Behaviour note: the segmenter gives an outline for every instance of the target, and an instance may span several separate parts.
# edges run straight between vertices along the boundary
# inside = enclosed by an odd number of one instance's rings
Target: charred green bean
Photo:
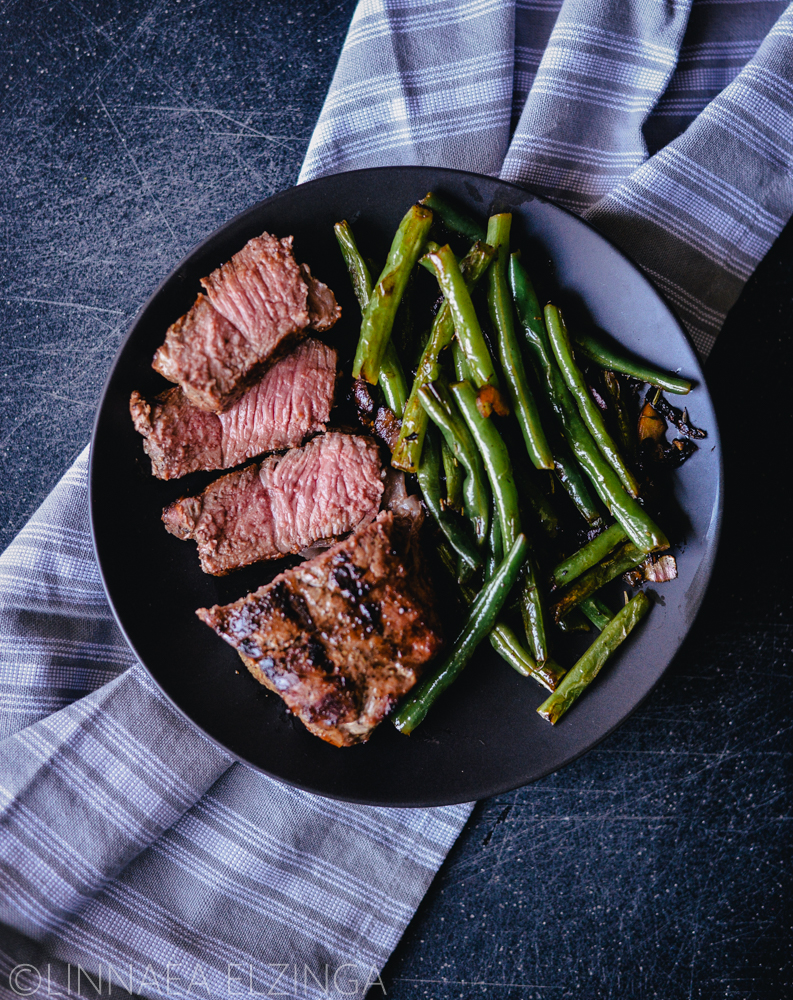
[[[555,600],[549,609],[554,620],[558,622],[574,607],[612,580],[643,562],[646,557],[644,553],[630,542],[627,542],[602,561],[572,582]]]
[[[399,304],[413,268],[420,256],[432,223],[432,212],[423,206],[413,205],[403,218],[392,243],[385,267],[373,289],[362,320],[360,335],[353,365],[353,378],[363,378],[371,384],[377,383],[383,356],[390,338],[394,321]]]
[[[537,710],[539,714],[554,725],[572,705],[599,673],[605,663],[648,611],[650,607],[650,600],[641,590],[608,622],[590,647],[565,676],[554,693],[541,704]]]
[[[617,523],[606,529],[573,554],[558,564],[551,573],[553,586],[563,586],[571,582],[603,559],[615,548],[627,540],[627,536],[622,526]]]
[[[362,314],[366,311],[372,292],[372,279],[367,265],[359,251],[351,229],[346,221],[335,224],[334,229]],[[402,418],[407,398],[407,387],[404,373],[393,343],[389,338],[381,364],[378,378],[386,403],[398,418]]]

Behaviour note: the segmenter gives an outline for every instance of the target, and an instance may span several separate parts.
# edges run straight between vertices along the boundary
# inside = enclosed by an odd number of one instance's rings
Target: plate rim
[[[337,801],[384,808],[429,808],[464,804],[508,792],[540,780],[567,767],[598,746],[626,722],[649,698],[675,661],[694,627],[713,580],[713,570],[720,543],[723,524],[725,472],[718,417],[699,353],[674,306],[634,259],[589,221],[526,186],[465,170],[427,165],[390,165],[340,171],[287,187],[243,209],[193,245],[168,272],[134,313],[105,378],[92,425],[88,468],[89,522],[93,550],[104,593],[116,624],[139,665],[176,712],[207,739],[233,759],[278,782],[313,795]],[[441,176],[453,176],[492,183],[516,190],[525,200],[534,200],[562,213],[591,231],[629,265],[649,287],[665,306],[695,358],[699,369],[700,383],[708,398],[714,419],[707,431],[717,458],[716,496],[704,556],[700,563],[706,574],[706,581],[697,595],[686,630],[669,661],[639,700],[617,721],[594,740],[558,764],[551,764],[528,779],[515,782],[512,778],[473,799],[455,794],[433,796],[431,800],[395,798],[388,799],[353,796],[311,786],[274,773],[235,752],[190,716],[166,690],[139,654],[124,625],[111,595],[99,550],[95,515],[96,469],[94,444],[115,373],[125,349],[135,333],[141,318],[160,295],[165,287],[191,259],[226,230],[240,224],[251,214],[289,193],[321,185],[333,178],[396,172],[405,173],[431,171]]]

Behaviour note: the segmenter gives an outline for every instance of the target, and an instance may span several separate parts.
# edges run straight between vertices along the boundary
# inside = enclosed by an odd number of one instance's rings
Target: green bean
[[[403,369],[393,344],[389,341],[381,362],[378,379],[387,406],[393,411],[397,418],[402,418],[407,398],[407,385]]]
[[[694,385],[691,381],[670,373],[659,370],[642,361],[632,359],[611,348],[597,338],[588,333],[576,333],[575,338],[576,343],[584,356],[598,364],[605,369],[630,376],[676,394],[687,394]]]
[[[605,628],[606,624],[613,619],[614,615],[607,606],[603,602],[598,600],[594,595],[582,601],[580,605],[580,609],[592,623],[593,625],[601,631]]]
[[[490,492],[481,455],[454,401],[440,383],[433,383],[424,386],[419,390],[418,397],[427,413],[442,433],[444,439],[466,472],[463,484],[463,495],[466,515],[471,521],[478,544],[483,546],[487,538],[489,520]]]
[[[541,704],[537,710],[539,714],[554,725],[595,678],[607,660],[617,649],[648,611],[650,607],[650,601],[641,590],[606,625],[601,633],[584,654],[565,676],[555,692]]]
[[[531,511],[544,535],[550,539],[556,538],[558,531],[558,516],[552,503],[529,476],[530,470],[524,463],[513,464],[513,471],[523,511],[527,509]]]
[[[541,664],[546,662],[549,657],[546,623],[546,616],[543,597],[539,585],[539,573],[535,562],[531,555],[526,560],[523,583],[521,590],[521,607],[524,626],[529,646],[537,662]]]
[[[614,441],[607,429],[601,412],[591,395],[582,374],[575,361],[569,335],[562,314],[556,306],[549,304],[545,308],[546,328],[557,363],[566,383],[578,406],[580,414],[601,452],[617,474],[628,493],[634,498],[639,496],[639,486],[634,475],[625,463]]]
[[[560,621],[556,623],[559,630],[566,633],[577,632],[586,632],[590,631],[590,623],[578,607],[573,607]]]
[[[575,579],[602,560],[616,547],[627,540],[627,535],[617,522],[606,529],[573,554],[558,564],[551,573],[553,586],[563,586]]]
[[[474,379],[471,370],[464,352],[458,340],[455,339],[452,344],[452,353],[455,372],[458,381],[468,381],[473,383]]]
[[[401,732],[409,735],[424,719],[432,706],[456,679],[469,661],[480,641],[490,633],[524,562],[527,545],[525,534],[518,534],[507,555],[492,578],[485,585],[473,604],[469,616],[446,658],[428,674],[408,696],[392,718],[395,725]]]
[[[434,267],[437,279],[452,314],[456,336],[464,352],[477,388],[487,385],[497,386],[498,382],[493,364],[467,287],[451,248],[447,245],[436,252],[426,255]]]
[[[635,461],[637,450],[637,424],[635,416],[627,402],[623,386],[617,374],[606,369],[603,373],[603,383],[614,414],[620,446],[629,460]]]
[[[503,623],[497,623],[488,637],[492,646],[506,662],[522,676],[531,677],[551,692],[556,689],[565,672],[556,662],[549,658],[542,664],[538,664],[522,644],[511,628]]]
[[[456,382],[449,388],[480,451],[488,477],[498,513],[504,551],[511,548],[520,530],[519,502],[508,451],[491,418],[482,417],[477,407],[476,393],[469,382]]]
[[[444,437],[441,437],[441,454],[446,484],[446,506],[458,511],[462,511],[463,503],[463,492],[464,470],[457,460],[453,451],[447,443]]]
[[[333,226],[362,313],[366,311],[372,291],[372,281],[369,269],[359,251],[351,229],[345,220]],[[381,364],[378,378],[386,403],[398,418],[402,418],[407,397],[407,388],[404,373],[393,343],[389,338]]]
[[[556,477],[582,516],[592,528],[603,522],[601,512],[589,489],[586,478],[580,466],[564,444],[560,441],[554,445],[554,460]]]
[[[488,223],[487,242],[496,247],[496,257],[488,273],[487,301],[492,324],[496,333],[499,356],[511,405],[517,419],[529,457],[537,469],[552,469],[554,465],[553,457],[541,423],[537,405],[527,380],[524,364],[514,325],[513,304],[508,285],[509,241],[512,216],[509,212],[491,216]]]
[[[425,439],[425,444],[418,470],[417,476],[425,504],[444,535],[460,557],[468,570],[474,571],[482,565],[482,560],[473,542],[469,540],[464,521],[452,512],[444,509],[440,496],[440,448],[432,436],[428,435]]]
[[[353,378],[362,377],[371,384],[377,383],[383,355],[390,338],[394,321],[399,304],[411,273],[421,253],[432,222],[432,212],[422,206],[413,205],[403,218],[392,243],[385,267],[374,287],[363,317],[358,344],[353,365]]]
[[[412,389],[405,405],[400,435],[392,456],[392,466],[408,472],[415,472],[419,461],[428,418],[418,398],[418,391],[423,384],[436,381],[440,373],[440,354],[454,339],[454,324],[448,303],[444,302],[437,313],[426,345],[420,359]],[[495,253],[494,248],[480,242],[473,246],[459,266],[468,287],[471,291],[485,273]]]
[[[495,572],[504,554],[503,537],[501,523],[495,498],[491,500],[490,523],[484,571],[484,580],[490,579]]]
[[[484,229],[479,222],[462,209],[452,203],[444,197],[434,192],[430,192],[418,203],[429,208],[438,215],[446,227],[452,231],[475,241],[484,239]]]
[[[522,676],[531,677],[550,691],[554,691],[565,672],[563,668],[550,658],[542,665],[538,665],[530,654],[522,645],[512,629],[503,622],[497,622],[489,636],[489,641],[496,652],[514,669]],[[459,582],[457,578],[457,557],[444,538],[436,546],[442,564],[453,581],[457,584],[460,595],[468,606],[472,605],[478,593],[468,584]]]
[[[558,622],[574,607],[612,580],[643,562],[647,555],[631,543],[627,542],[601,562],[573,581],[556,599],[549,609],[554,620]]]
[[[510,276],[519,318],[526,334],[527,342],[537,362],[538,371],[543,377],[551,404],[575,456],[589,477],[597,493],[637,547],[646,552],[659,551],[670,547],[667,538],[634,498],[624,490],[617,475],[602,455],[579,413],[574,400],[555,362],[541,316],[536,315],[533,304],[537,301],[532,289],[529,295],[530,282],[527,274],[513,253],[510,268]]]

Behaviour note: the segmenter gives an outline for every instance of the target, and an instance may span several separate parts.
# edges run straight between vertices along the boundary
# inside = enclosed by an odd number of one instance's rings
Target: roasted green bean
[[[527,342],[537,363],[538,372],[542,375],[552,407],[565,433],[568,444],[606,506],[623,527],[636,546],[646,552],[659,551],[670,547],[667,538],[637,501],[625,491],[617,475],[601,453],[580,415],[575,402],[555,362],[541,315],[537,316],[531,305],[537,301],[532,289],[529,296],[530,281],[518,258],[513,253],[510,266],[510,277],[518,315],[526,335]]]
[[[456,405],[444,387],[439,382],[423,386],[418,393],[421,404],[441,432],[445,441],[466,472],[462,487],[466,515],[471,521],[478,544],[482,546],[487,541],[490,501],[490,491],[481,455]]]
[[[554,693],[549,696],[537,709],[539,714],[553,724],[557,722],[598,674],[607,660],[612,655],[650,608],[649,598],[641,590],[608,622],[590,647],[565,676]]]
[[[527,544],[525,535],[518,534],[505,558],[494,575],[485,585],[473,604],[468,618],[446,658],[425,676],[392,717],[395,726],[403,733],[409,735],[424,719],[432,706],[456,679],[469,661],[480,641],[490,633],[525,560]]]
[[[617,523],[606,529],[573,554],[558,564],[552,572],[552,581],[555,586],[563,586],[575,579],[602,560],[616,547],[627,540],[627,536],[622,526]]]
[[[436,276],[453,318],[456,337],[465,354],[476,387],[480,388],[486,385],[497,386],[498,382],[493,362],[487,347],[471,297],[453,252],[447,244],[436,252],[427,255],[435,270]]]
[[[432,209],[448,229],[472,240],[483,240],[485,232],[484,228],[476,219],[441,195],[435,192],[430,192],[418,203]]]
[[[436,380],[440,373],[440,357],[443,350],[454,340],[454,323],[448,304],[444,302],[437,313],[427,342],[418,365],[414,382],[406,403],[399,437],[392,456],[392,466],[408,472],[415,472],[419,462],[427,421],[426,414],[418,398],[418,391],[422,385]],[[495,253],[494,248],[480,242],[474,245],[459,265],[468,289],[472,290],[485,273]]]
[[[602,631],[605,627],[607,623],[613,619],[614,615],[607,606],[603,602],[598,600],[595,596],[591,596],[582,601],[579,606],[581,610],[595,627]]]
[[[353,378],[363,378],[371,384],[377,383],[383,356],[390,338],[394,321],[399,304],[413,268],[420,256],[432,223],[432,211],[422,206],[414,204],[404,216],[396,233],[384,268],[372,292],[362,320],[360,335],[353,365]]]
[[[368,305],[372,290],[372,279],[367,265],[359,251],[351,229],[345,220],[333,226],[351,281],[352,285],[363,315]],[[382,360],[378,379],[386,404],[398,418],[402,418],[407,397],[407,386],[403,370],[394,345],[390,338]]]
[[[465,521],[452,511],[444,509],[440,495],[440,469],[441,463],[440,448],[432,436],[428,435],[425,439],[425,444],[418,470],[417,476],[425,504],[444,535],[460,557],[468,571],[474,571],[482,565],[482,559],[478,552],[474,543],[469,539]]]
[[[557,363],[570,392],[574,398],[581,416],[601,452],[619,477],[625,489],[634,498],[639,496],[639,486],[635,477],[626,464],[607,428],[601,412],[591,395],[582,374],[575,361],[569,336],[562,314],[556,306],[547,304],[544,311],[547,332]]]
[[[504,551],[511,548],[520,530],[520,518],[518,497],[508,451],[491,418],[482,417],[477,407],[476,393],[469,382],[456,382],[449,388],[481,453],[498,513]]]
[[[643,562],[647,555],[629,541],[613,552],[604,560],[577,578],[557,597],[549,609],[554,620],[558,622],[574,607],[612,580]]]
[[[519,343],[514,327],[513,304],[508,282],[509,242],[512,217],[510,213],[502,213],[489,218],[486,240],[488,244],[496,247],[496,257],[487,274],[487,300],[491,321],[496,334],[499,357],[512,409],[517,419],[529,457],[537,469],[552,469],[554,465],[553,457],[541,423],[537,405],[527,379]]]
[[[582,354],[605,369],[630,376],[676,394],[687,394],[694,385],[691,381],[670,373],[661,371],[640,360],[634,360],[608,346],[597,338],[587,333],[575,333],[575,341]]]

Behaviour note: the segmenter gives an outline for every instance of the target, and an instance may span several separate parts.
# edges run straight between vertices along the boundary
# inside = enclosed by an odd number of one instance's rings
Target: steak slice
[[[334,432],[314,438],[304,446],[220,477],[198,496],[179,499],[164,510],[162,518],[168,531],[180,538],[196,540],[203,572],[221,576],[244,565],[296,553],[320,540],[331,540],[348,532],[364,520],[376,514],[383,489],[381,464],[377,444],[369,438]]]
[[[280,239],[265,233],[249,241],[237,254],[201,281],[213,306],[241,332],[257,357],[259,370],[289,349],[294,340],[303,335],[310,322],[308,307],[308,287],[292,252],[292,236]]]
[[[216,412],[225,410],[298,340],[302,339],[310,324],[318,331],[328,330],[336,321],[341,313],[331,289],[312,277],[307,267],[300,268],[292,255],[292,236],[279,239],[265,232],[251,240],[234,257],[201,280],[207,295],[200,295],[192,309],[168,329],[165,342],[154,355],[153,367],[171,381],[179,383],[190,400],[198,407]]]
[[[364,742],[399,699],[415,685],[425,665],[441,647],[442,637],[432,586],[409,521],[386,512],[322,554],[277,576],[272,582],[231,605],[197,609],[197,616],[237,650],[253,677],[279,695],[312,733],[339,747]]]
[[[324,430],[332,407],[336,377],[337,351],[314,339],[308,339],[266,372],[262,379],[225,412],[217,414],[193,406],[180,387],[169,389],[148,403],[137,391],[132,393],[130,408],[135,428],[145,439],[142,447],[151,458],[153,475],[164,480],[181,477],[195,471],[230,468],[265,452],[287,449],[301,444],[309,434]]]
[[[168,328],[164,344],[155,352],[152,367],[170,381],[180,384],[187,398],[197,407],[216,412],[230,405],[248,387],[251,374],[258,367],[258,356],[241,332],[218,311],[204,295],[199,294],[193,308]]]

